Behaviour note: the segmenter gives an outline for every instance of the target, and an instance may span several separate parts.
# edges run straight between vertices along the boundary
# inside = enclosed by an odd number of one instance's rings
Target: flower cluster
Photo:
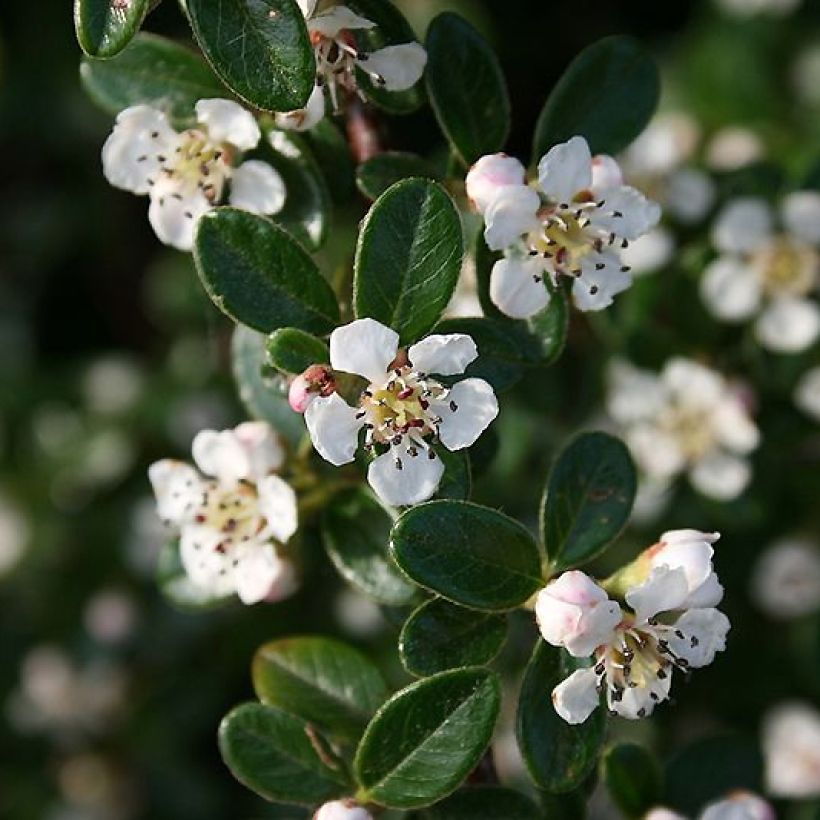
[[[657,543],[610,580],[609,585],[623,587],[625,607],[608,597],[607,592],[587,575],[577,570],[562,574],[539,593],[535,607],[537,622],[546,642],[562,647],[575,658],[593,657],[591,666],[577,669],[553,690],[552,697],[557,713],[571,724],[583,723],[597,707],[603,692],[610,713],[635,720],[651,714],[656,704],[668,699],[674,669],[684,672],[710,664],[718,651],[723,651],[730,624],[725,615],[716,608],[724,593],[712,566],[713,546],[719,536],[688,529],[666,532]]]

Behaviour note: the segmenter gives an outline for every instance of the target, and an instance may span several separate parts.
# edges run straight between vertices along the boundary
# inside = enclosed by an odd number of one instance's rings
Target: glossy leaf
[[[463,248],[460,218],[448,194],[436,183],[418,179],[409,179],[392,186],[372,206],[361,226],[355,258],[354,301],[356,316],[373,318],[398,331],[403,344],[413,342],[428,332],[440,318],[452,295],[460,272]]]
[[[75,32],[80,46],[87,55],[97,58],[110,58],[124,49],[138,31],[149,9],[150,0],[128,0],[118,3],[111,0],[74,0],[74,18]]]
[[[349,793],[351,787],[341,767],[323,748],[326,744],[313,727],[304,720],[274,707],[255,703],[247,703],[234,708],[222,721],[219,728],[219,746],[224,761],[235,777],[247,787],[268,800],[307,804],[319,803]]]
[[[513,789],[492,785],[465,786],[442,801],[424,810],[421,816],[426,820],[503,820],[536,820],[543,815],[529,798]]]
[[[322,637],[296,637],[271,641],[258,648],[253,660],[252,675],[255,692],[263,703],[278,707],[343,738],[358,738],[373,714],[388,696],[387,687],[378,669],[363,653],[336,640]]]
[[[568,792],[580,785],[594,768],[603,741],[606,719],[605,711],[599,707],[584,723],[572,725],[563,720],[555,711],[550,695],[555,686],[562,681],[577,668],[576,661],[561,650],[551,646],[539,638],[525,673],[519,698],[517,720],[517,735],[519,746],[530,774],[539,788],[551,793]]]
[[[405,623],[399,638],[399,652],[403,665],[413,675],[428,676],[444,670],[464,666],[478,666],[488,664],[499,652],[507,636],[507,624],[505,616],[478,612],[454,605],[442,599],[433,599],[422,604]]]
[[[500,706],[500,685],[496,676],[488,670],[466,668],[442,673],[413,684],[398,692],[380,709],[366,730],[356,754],[354,768],[364,796],[368,799],[389,807],[404,808],[422,807],[438,800],[455,789],[479,761],[490,741]]]
[[[459,15],[445,11],[436,17],[429,26],[426,39],[428,62],[425,75],[428,95],[439,125],[464,164],[469,166],[483,155],[500,151],[506,141],[510,127],[510,104],[505,78],[493,50],[475,29]]]
[[[187,0],[187,11],[196,38],[206,58],[220,78],[241,98],[254,107],[271,111],[288,111],[303,107],[313,89],[315,80],[315,62],[303,15],[295,0]]]
[[[538,547],[530,534],[520,523],[492,509],[463,501],[433,501],[409,509],[396,521],[391,536],[391,548],[398,564],[407,575],[419,584],[455,603],[480,610],[502,611],[518,607],[528,600],[542,584]]]
[[[413,600],[417,591],[415,586],[400,572],[388,550],[388,545],[393,518],[366,490],[357,488],[337,495],[326,509],[322,521],[323,540],[329,556],[339,572],[348,582],[366,595],[386,605],[399,606],[407,604]]]
[[[194,243],[194,260],[203,285],[217,307],[233,319],[263,332],[271,332],[281,327],[296,327],[310,333],[326,333],[334,328],[339,318],[338,304],[331,288],[321,275],[313,260],[289,234],[266,218],[236,208],[215,208],[199,220]]]
[[[601,774],[613,801],[624,815],[631,818],[642,818],[652,807],[662,804],[662,778],[659,766],[652,754],[644,747],[630,743],[621,743],[607,750],[601,760]]]
[[[601,432],[592,432],[579,435],[560,453],[552,469],[541,507],[541,527],[544,545],[552,567],[557,571],[582,564],[594,558],[612,542],[627,522],[633,505],[637,485],[636,472],[627,448],[619,439]]]
[[[659,72],[654,62],[637,41],[625,36],[611,36],[602,39],[586,48],[572,61],[551,92],[537,122],[534,140],[533,161],[537,162],[551,147],[578,134],[586,138],[593,154],[602,153],[615,154],[622,150],[645,128],[656,108],[660,92]]]
[[[552,291],[552,298],[544,309],[526,321],[526,325],[533,343],[533,349],[537,364],[542,366],[550,364],[556,361],[562,353],[566,342],[569,324],[569,306],[567,296],[561,288],[557,288]]]
[[[296,328],[287,327],[276,330],[267,341],[267,348],[268,360],[272,366],[286,373],[298,375],[313,364],[329,363],[329,351],[326,343],[314,336]]]
[[[408,152],[389,151],[378,154],[362,163],[356,170],[356,183],[360,192],[371,200],[375,200],[394,184],[408,177],[435,178],[435,174],[430,164],[420,156]]]

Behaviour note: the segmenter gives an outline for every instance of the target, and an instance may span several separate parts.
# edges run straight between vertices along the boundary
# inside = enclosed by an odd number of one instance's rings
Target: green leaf
[[[314,336],[296,328],[289,327],[276,330],[267,341],[267,350],[268,360],[272,366],[288,374],[300,374],[313,364],[329,363],[329,352],[327,344]]]
[[[541,507],[541,529],[544,545],[552,567],[557,571],[582,564],[599,555],[620,532],[628,520],[635,497],[637,481],[635,468],[626,446],[618,439],[600,431],[580,434],[559,455],[552,469]]]
[[[468,786],[457,791],[441,802],[424,810],[422,814],[424,820],[501,820],[535,820],[543,815],[531,800],[522,794],[512,789],[491,785]]]
[[[551,147],[578,134],[586,138],[593,153],[615,154],[622,150],[645,128],[656,108],[660,92],[659,72],[654,62],[637,41],[625,36],[610,36],[600,40],[585,49],[573,60],[551,92],[537,122],[534,140],[533,161],[537,162]]]
[[[426,69],[426,88],[436,117],[444,133],[464,164],[469,166],[483,155],[500,151],[506,141],[510,127],[510,104],[505,78],[494,52],[477,31],[463,18],[451,12],[444,12],[433,20],[427,32],[426,43],[428,62]]]
[[[300,718],[270,706],[249,702],[234,708],[222,721],[219,728],[219,747],[224,761],[235,777],[249,789],[269,800],[306,804],[320,803],[348,793],[351,786],[339,763],[325,750],[325,743],[312,726]]]
[[[278,707],[318,726],[332,734],[348,739],[357,739],[374,713],[387,698],[388,690],[380,672],[370,660],[359,651],[333,639],[321,637],[297,637],[277,640],[265,644],[256,651],[252,666],[252,676],[255,692],[263,703]]]
[[[469,450],[451,451],[441,444],[433,445],[434,450],[444,466],[444,471],[435,494],[435,499],[468,500],[470,496],[472,487],[472,480]]]
[[[652,754],[644,747],[630,743],[621,743],[607,750],[601,760],[602,777],[614,802],[624,815],[633,818],[642,818],[652,807],[662,804],[662,778],[659,766]]]
[[[431,165],[424,159],[418,155],[406,152],[392,151],[387,151],[376,155],[359,165],[356,171],[356,183],[360,192],[371,200],[375,200],[394,184],[408,177],[435,178],[435,174]]]
[[[110,58],[123,50],[137,33],[149,9],[149,0],[127,0],[123,3],[117,3],[110,0],[74,0],[74,18],[75,32],[80,46],[87,55],[98,58]]]
[[[354,764],[357,778],[367,799],[389,807],[404,808],[422,807],[438,800],[455,789],[479,761],[490,741],[500,706],[500,685],[496,676],[488,670],[466,668],[442,673],[410,685],[393,696],[379,711],[369,725],[358,748]]]
[[[277,223],[285,227],[310,249],[318,249],[325,241],[330,217],[331,201],[320,171],[304,139],[296,133],[273,130],[266,135],[273,150],[265,153],[264,157],[282,176],[286,189],[285,207],[271,218]]]
[[[182,565],[178,538],[173,538],[165,544],[159,554],[156,573],[158,587],[166,599],[179,610],[196,611],[218,608],[226,605],[234,599],[233,595],[214,596],[209,592],[193,584]]]
[[[115,115],[127,107],[143,104],[162,109],[176,124],[185,124],[192,119],[196,102],[201,99],[226,97],[230,94],[214,75],[201,57],[189,49],[165,38],[140,32],[117,57],[109,60],[83,59],[80,68],[81,81],[86,91],[97,105]]]
[[[330,118],[324,118],[310,130],[301,134],[310,148],[334,203],[338,204],[346,202],[355,194],[354,165],[346,138]]]
[[[399,638],[399,652],[404,667],[413,675],[428,676],[444,670],[464,666],[478,666],[488,664],[499,652],[507,636],[507,622],[505,616],[478,612],[459,607],[441,599],[434,599],[426,602],[413,612],[404,625]]]
[[[533,349],[539,366],[548,365],[556,361],[563,351],[566,341],[569,324],[569,309],[567,297],[562,288],[552,289],[552,298],[546,307],[540,312],[526,320],[526,325],[534,343]]]
[[[391,536],[391,549],[400,568],[418,584],[457,604],[485,611],[502,611],[515,608],[523,604],[543,585],[538,548],[530,533],[518,522],[493,509],[462,501],[432,501],[409,509],[396,521]]]
[[[356,316],[373,318],[398,331],[402,344],[411,343],[427,333],[437,322],[450,300],[460,272],[463,246],[460,218],[449,196],[438,183],[417,179],[408,179],[393,185],[373,205],[363,221],[359,235],[355,262],[354,303]]]
[[[336,496],[324,512],[321,526],[324,543],[329,556],[339,572],[349,583],[366,595],[388,606],[401,606],[409,603],[416,597],[416,587],[400,572],[388,550],[388,545],[393,518],[364,488],[354,488]]]
[[[270,111],[290,111],[304,106],[314,87],[315,77],[315,62],[303,14],[295,0],[187,0],[187,10],[195,36],[206,58],[220,78],[242,99],[254,107]]]
[[[599,707],[584,723],[572,725],[563,720],[555,710],[550,696],[553,689],[577,668],[574,660],[560,650],[539,639],[525,673],[518,704],[517,725],[518,742],[527,767],[537,786],[547,792],[554,793],[569,792],[581,784],[594,768],[603,740],[606,721],[605,711]]]
[[[266,337],[242,325],[237,325],[232,336],[232,370],[240,400],[251,417],[266,421],[286,439],[292,446],[296,446],[305,433],[305,425],[302,417],[290,408],[284,383],[280,377],[274,380],[265,377],[263,370],[266,354],[265,349]]]
[[[198,221],[194,245],[194,260],[203,285],[217,307],[233,319],[257,330],[269,333],[281,327],[293,326],[310,333],[323,334],[333,329],[339,320],[339,310],[335,295],[309,255],[287,232],[264,217],[234,208],[223,207],[211,210]]]

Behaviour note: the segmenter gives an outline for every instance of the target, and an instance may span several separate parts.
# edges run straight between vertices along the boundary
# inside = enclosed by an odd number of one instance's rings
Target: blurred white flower
[[[129,410],[137,400],[142,392],[144,380],[141,369],[130,359],[118,356],[108,356],[97,360],[88,367],[83,377],[82,385],[86,403],[90,411],[103,415],[116,415]]]
[[[139,195],[148,195],[150,202],[148,216],[155,233],[162,242],[184,251],[191,250],[196,222],[215,205],[228,203],[242,209],[261,214],[275,214],[283,207],[285,200],[285,185],[279,173],[266,163],[253,159],[237,165],[237,153],[253,149],[259,143],[261,132],[253,115],[235,102],[224,99],[202,99],[195,105],[197,125],[181,133],[173,130],[164,112],[146,105],[132,106],[119,113],[113,130],[102,150],[103,172],[112,185]]]
[[[740,126],[725,126],[714,133],[707,144],[706,151],[706,162],[712,170],[724,172],[736,170],[751,164],[763,158],[765,152],[763,144],[759,137],[750,129]]]
[[[805,102],[813,106],[820,106],[820,43],[815,42],[802,50],[798,55],[792,68],[792,82],[798,96]]]
[[[707,172],[696,168],[682,168],[670,175],[667,182],[665,196],[662,201],[665,211],[676,218],[681,222],[688,224],[697,222],[704,218],[714,203],[716,196],[716,185]]]
[[[740,17],[747,17],[759,14],[767,14],[779,16],[784,16],[796,11],[802,0],[716,0],[719,7],[728,14]]]
[[[61,795],[68,805],[57,812],[50,814],[47,820],[125,820],[137,815],[132,786],[120,768],[100,753],[87,751],[72,754],[60,761],[57,770],[57,779]]]
[[[756,562],[751,579],[751,591],[754,602],[771,617],[779,619],[797,618],[820,609],[820,549],[816,543],[804,539],[792,538],[780,541],[768,548]]]
[[[83,622],[88,633],[97,641],[104,644],[118,644],[128,639],[133,633],[138,618],[134,598],[122,591],[114,589],[103,589],[93,595],[86,604],[83,615]]]
[[[820,422],[820,366],[808,370],[802,375],[797,384],[794,393],[794,399],[795,403],[798,408],[816,421]]]
[[[372,816],[367,810],[352,799],[345,799],[333,801],[326,803],[319,808],[313,816],[313,820],[373,820]]]
[[[809,704],[795,701],[780,704],[769,711],[764,720],[762,728],[762,743],[765,762],[765,774],[767,791],[774,796],[795,799],[820,796],[820,710]]]
[[[747,457],[759,444],[759,433],[736,390],[718,373],[692,360],[675,358],[667,362],[660,374],[639,369],[619,360],[610,365],[608,377],[607,410],[619,426],[640,470],[659,489],[684,472],[694,487],[703,494],[721,500],[729,500],[742,493],[752,476]]]
[[[762,798],[750,792],[739,790],[718,801],[708,804],[698,815],[698,820],[776,820],[774,810],[770,804]],[[651,810],[644,816],[643,820],[687,820],[684,816],[666,808],[660,807]]]
[[[29,544],[31,533],[29,522],[19,507],[4,493],[0,493],[0,577],[11,571],[21,559]]]
[[[346,587],[341,589],[334,601],[334,613],[337,620],[348,633],[357,638],[371,638],[383,631],[386,625],[386,621],[378,604],[350,588]]]
[[[621,251],[621,259],[631,270],[632,274],[636,276],[661,270],[673,259],[676,248],[675,238],[670,230],[662,226],[657,226],[635,240],[626,248]]]

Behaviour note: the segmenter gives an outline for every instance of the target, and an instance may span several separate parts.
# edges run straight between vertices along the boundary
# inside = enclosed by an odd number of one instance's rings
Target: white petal
[[[649,678],[648,685],[625,689],[619,701],[614,701],[612,689],[608,690],[607,695],[608,706],[620,716],[632,720],[639,719],[651,715],[656,705],[668,698],[671,685],[672,675],[668,673],[664,679]]]
[[[647,552],[650,557],[650,564],[652,568],[664,566],[673,569],[682,569],[685,574],[689,593],[702,585],[713,572],[712,560],[714,555],[713,543],[717,540],[717,534],[705,533],[695,530],[674,530],[663,534],[658,545],[650,548]]]
[[[358,444],[358,433],[364,421],[356,418],[357,410],[349,406],[336,392],[330,396],[317,398],[310,404],[305,412],[306,425],[314,446],[321,456],[336,466],[348,463],[353,460]]]
[[[675,357],[666,363],[661,374],[661,378],[664,385],[677,402],[690,406],[711,408],[719,403],[723,398],[726,387],[723,377],[715,371],[693,360],[680,357]]]
[[[596,192],[596,197],[605,202],[602,207],[589,211],[590,221],[596,226],[629,240],[635,239],[656,225],[662,213],[658,204],[648,199],[636,189],[628,186],[621,187]]]
[[[691,470],[689,476],[692,485],[700,492],[714,499],[722,501],[729,501],[741,494],[748,484],[751,478],[751,468],[748,462],[744,459],[721,452],[716,452],[707,456],[697,463]]]
[[[360,60],[358,66],[372,77],[377,78],[377,83],[389,91],[401,91],[409,89],[418,82],[422,75],[427,61],[427,54],[424,48],[418,43],[407,43],[384,47],[371,53],[367,60]]]
[[[686,459],[676,438],[671,434],[656,427],[651,423],[641,423],[626,431],[625,438],[632,454],[642,470],[654,479],[670,479],[679,473],[684,467]]]
[[[776,815],[772,806],[762,798],[749,792],[735,792],[725,799],[707,805],[701,814],[698,820],[776,820]]]
[[[806,243],[814,245],[820,244],[820,193],[806,190],[794,192],[785,197],[782,204],[782,220],[789,233]]]
[[[233,431],[236,438],[245,451],[250,464],[249,479],[258,480],[272,472],[278,471],[284,461],[285,453],[282,441],[276,432],[267,422],[257,421],[242,422]]]
[[[674,632],[670,632],[667,639],[671,648],[676,655],[686,660],[691,668],[700,668],[711,664],[717,652],[725,650],[727,635],[730,629],[729,619],[721,612],[714,608],[706,609],[689,609],[674,623],[674,629],[683,633],[685,638],[681,638]]]
[[[231,184],[229,200],[231,205],[258,214],[271,215],[279,212],[285,204],[286,192],[284,181],[279,173],[267,163],[257,160],[248,160],[234,170],[231,176]]]
[[[687,818],[675,812],[663,807],[657,807],[652,809],[644,816],[642,820],[687,820]]]
[[[227,484],[232,484],[240,479],[249,477],[251,472],[251,462],[248,453],[239,440],[233,430],[203,430],[195,436],[192,446],[192,454],[197,465],[202,472]]]
[[[316,85],[313,90],[304,108],[286,112],[279,112],[274,115],[275,123],[278,128],[286,130],[307,131],[314,127],[325,116],[325,95],[322,87]]]
[[[150,465],[148,473],[157,503],[158,516],[163,520],[178,524],[190,519],[194,503],[201,498],[202,481],[198,473],[189,465],[183,462],[169,459],[163,459]]]
[[[589,189],[592,181],[592,159],[587,142],[582,136],[575,136],[567,142],[554,146],[538,163],[538,173],[539,185],[548,198],[559,204],[564,203],[571,203],[576,194]]]
[[[305,18],[310,18],[313,14],[318,4],[318,0],[296,0]]]
[[[260,513],[265,517],[267,524],[265,532],[271,534],[278,541],[283,544],[287,542],[296,530],[298,526],[298,511],[296,495],[291,486],[277,475],[270,475],[259,481],[257,486],[259,509]]]
[[[611,362],[607,372],[608,387],[607,392],[607,411],[614,419],[622,424],[631,424],[644,420],[653,420],[662,409],[664,404],[664,393],[659,379],[655,373],[635,367],[626,361],[616,359]]]
[[[804,373],[801,377],[795,389],[794,398],[795,404],[805,413],[820,422],[820,367],[814,367]]]
[[[726,205],[718,215],[712,229],[712,242],[718,250],[728,253],[741,253],[753,251],[763,246],[772,234],[772,216],[770,208],[764,200],[750,197],[734,199]]]
[[[404,446],[396,446],[373,460],[368,470],[368,481],[381,500],[392,506],[401,506],[417,504],[428,499],[435,493],[444,471],[444,466],[439,457],[429,458],[428,453],[422,450],[413,458]],[[396,458],[400,459],[401,469],[397,466]]]
[[[542,261],[537,258],[521,257],[523,258],[506,258],[497,261],[492,268],[489,292],[492,302],[507,316],[520,319],[529,318],[544,309],[550,301],[550,294],[544,282],[544,269]]]
[[[165,115],[158,110],[142,104],[124,109],[117,117],[114,129],[107,139],[102,150],[103,173],[111,185],[138,194],[147,194],[150,190],[150,180],[156,177],[162,164],[160,157],[171,156],[179,136],[170,126]]]
[[[537,192],[525,185],[516,185],[503,187],[491,201],[484,214],[485,224],[484,238],[489,248],[493,250],[502,250],[517,243],[523,235],[540,227],[537,215],[541,202]]]
[[[597,679],[592,668],[577,670],[554,688],[552,694],[552,701],[556,711],[562,719],[571,724],[579,724],[585,722],[599,704],[599,697],[597,689]]]
[[[591,190],[596,192],[610,189],[618,187],[624,184],[623,174],[617,161],[611,156],[603,154],[592,157],[591,163]]]
[[[474,341],[468,334],[435,334],[425,338],[408,348],[408,357],[413,369],[422,373],[448,376],[462,374],[467,366],[477,358],[478,351]]]
[[[695,609],[703,609],[717,606],[722,601],[724,594],[724,588],[720,583],[716,573],[712,572],[700,586],[698,587],[689,595],[684,604],[684,608]]]
[[[356,14],[348,8],[342,5],[338,5],[308,20],[308,29],[311,34],[315,32],[329,38],[335,38],[342,30],[365,29],[374,28],[376,24],[369,20]]]
[[[703,219],[712,206],[716,196],[716,187],[714,182],[708,174],[700,169],[690,168],[682,168],[674,173],[669,177],[663,202],[665,212],[673,216],[683,223],[691,224]]]
[[[578,623],[577,634],[566,641],[565,646],[568,652],[575,657],[586,657],[592,654],[597,647],[612,640],[614,630],[622,620],[623,612],[616,601],[607,600],[584,609]]]
[[[713,430],[720,444],[735,453],[746,454],[752,451],[758,446],[760,439],[760,434],[756,426],[749,417],[748,413],[738,397],[732,396],[727,396],[715,408],[712,414],[712,422]]]
[[[238,562],[233,566],[233,580],[237,593],[244,604],[253,604],[265,599],[272,587],[279,577],[285,570],[285,566],[271,545],[254,542],[248,544],[237,546],[235,555],[233,559]]]
[[[787,701],[770,710],[763,721],[762,742],[766,766],[766,779],[767,791],[774,796],[789,798],[808,798],[820,795],[820,712],[812,705],[798,701]]]
[[[338,328],[331,333],[329,342],[331,365],[333,369],[359,375],[376,384],[383,385],[390,365],[396,357],[398,350],[399,336],[394,330],[370,318],[362,318]]]
[[[212,206],[201,192],[197,191],[180,199],[173,180],[161,180],[152,188],[148,215],[150,223],[157,236],[164,243],[185,252],[192,249],[195,229],[199,218],[210,210]]]
[[[755,325],[755,332],[759,341],[770,350],[781,353],[798,353],[810,347],[817,339],[820,334],[820,310],[815,303],[807,299],[782,297],[772,301],[760,316]]]
[[[629,288],[632,283],[632,278],[628,271],[622,270],[623,265],[620,259],[612,253],[601,253],[589,254],[582,259],[581,264],[582,275],[575,279],[572,288],[573,302],[578,309],[585,312],[602,310],[612,304],[615,295]]]
[[[222,99],[203,99],[196,103],[195,109],[198,122],[206,127],[210,138],[214,141],[219,143],[226,142],[243,151],[250,150],[258,144],[261,134],[259,127],[253,115],[239,104],[230,100]]]
[[[313,817],[313,820],[373,820],[372,815],[364,808],[351,800],[338,800],[323,804]]]
[[[654,567],[647,579],[643,583],[628,590],[625,596],[626,601],[635,613],[637,623],[644,623],[657,614],[678,609],[686,599],[689,593],[689,588],[684,570],[680,568],[672,568],[665,566]]]
[[[490,203],[502,188],[513,185],[525,185],[526,169],[519,160],[502,153],[482,156],[470,169],[465,180],[466,193],[473,206],[482,215]]]
[[[631,242],[628,247],[620,251],[621,262],[630,267],[633,275],[637,275],[654,272],[663,268],[672,260],[675,250],[675,239],[672,232],[659,225]]]
[[[180,557],[186,573],[193,584],[210,595],[218,597],[232,593],[234,589],[233,577],[229,571],[231,559],[216,550],[223,537],[222,533],[209,527],[190,523],[182,529],[180,541]]]
[[[444,402],[432,405],[442,420],[438,429],[440,439],[444,446],[453,451],[471,446],[498,414],[498,403],[492,387],[484,380],[477,378],[467,378],[454,385],[448,393]]]
[[[753,315],[759,308],[761,297],[761,283],[757,271],[740,257],[728,255],[719,257],[706,266],[700,285],[701,297],[709,310],[713,315],[725,321],[742,321]]]

